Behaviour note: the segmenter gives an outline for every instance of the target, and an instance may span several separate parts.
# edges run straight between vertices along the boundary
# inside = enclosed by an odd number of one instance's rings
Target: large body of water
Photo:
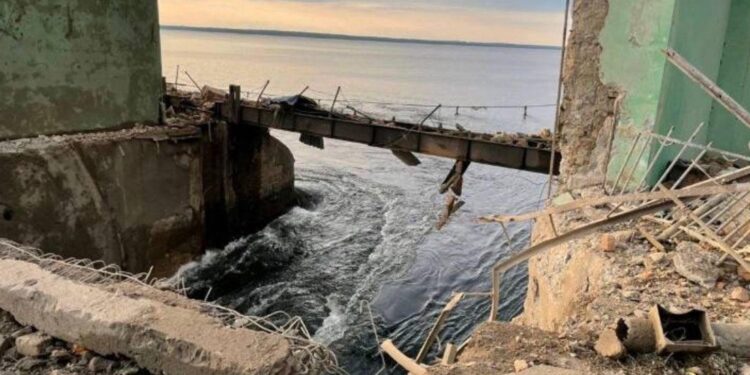
[[[296,177],[302,205],[277,220],[260,233],[249,235],[223,249],[217,249],[185,268],[182,274],[198,296],[212,286],[212,296],[220,303],[253,315],[264,315],[280,310],[303,317],[317,339],[335,348],[345,368],[358,375],[378,372],[380,364],[366,306],[370,304],[380,336],[391,338],[408,354],[415,355],[435,318],[453,292],[484,292],[490,289],[490,268],[496,261],[525,246],[530,234],[528,225],[511,225],[512,246],[508,246],[498,226],[478,224],[476,219],[483,214],[521,212],[538,207],[547,176],[474,164],[467,172],[464,189],[465,205],[441,232],[433,229],[444,201],[437,188],[453,164],[450,160],[419,156],[423,163],[417,167],[405,167],[386,150],[328,140],[324,151],[299,144],[297,135],[281,132],[272,133],[292,149],[296,159]],[[368,114],[420,121],[432,108],[405,106],[393,103],[446,104],[431,121],[451,128],[456,122],[471,130],[487,132],[505,131],[536,132],[553,124],[554,107],[530,108],[526,120],[520,108],[479,109],[483,106],[550,104],[555,102],[560,52],[556,50],[387,43],[176,31],[162,31],[164,75],[173,77],[177,64],[200,84],[222,87],[237,83],[252,96],[269,79],[269,94],[294,95],[309,85],[308,96],[329,101],[339,85],[346,103]],[[476,324],[487,317],[490,304],[485,300],[466,300],[452,316],[442,337],[444,341],[461,342]],[[506,275],[502,317],[508,319],[521,312],[526,286],[526,269],[522,267]],[[456,111],[455,105],[476,106]],[[183,73],[181,83],[190,83]]]

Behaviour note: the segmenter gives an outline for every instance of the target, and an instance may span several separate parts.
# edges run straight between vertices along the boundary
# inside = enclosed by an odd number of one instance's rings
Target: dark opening
[[[702,313],[694,310],[685,314],[672,314],[660,308],[660,314],[663,331],[666,338],[674,342],[696,341],[701,342],[706,339],[702,326]]]
[[[13,219],[14,213],[11,209],[6,207],[2,207],[1,212],[2,210],[2,218],[6,221],[10,221]]]

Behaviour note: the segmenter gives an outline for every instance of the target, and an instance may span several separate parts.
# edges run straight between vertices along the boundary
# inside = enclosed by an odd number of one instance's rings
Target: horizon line
[[[302,37],[320,39],[330,39],[396,43],[409,43],[439,45],[470,46],[477,47],[494,47],[517,48],[546,49],[561,49],[561,46],[527,44],[500,42],[478,42],[455,40],[437,40],[414,38],[385,37],[329,33],[299,31],[283,30],[259,29],[246,29],[203,26],[173,25],[160,25],[161,29],[169,30],[224,33],[289,37]]]

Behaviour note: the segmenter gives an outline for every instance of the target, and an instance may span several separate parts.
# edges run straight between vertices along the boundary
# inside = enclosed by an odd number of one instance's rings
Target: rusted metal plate
[[[278,111],[268,108],[259,108],[251,106],[243,106],[241,113],[242,124],[278,129],[366,144],[376,147],[420,153],[457,160],[468,161],[540,173],[548,173],[551,159],[551,152],[543,147],[539,138],[528,137],[535,140],[532,146],[491,142],[477,138],[477,134],[466,136],[441,132],[435,129],[421,130],[413,128],[368,123],[349,119],[333,118],[287,111]],[[227,119],[229,106],[218,102],[217,114]],[[559,174],[560,157],[558,153],[555,164],[554,173]]]
[[[436,134],[422,134],[420,138],[419,152],[425,153],[436,156],[440,156],[460,160],[466,160],[469,155],[469,141],[456,138],[448,137]]]
[[[371,144],[374,139],[374,128],[372,125],[349,122],[338,121],[333,131],[333,138],[350,141],[367,144]]]
[[[372,146],[379,147],[417,152],[419,145],[419,134],[411,132],[407,129],[380,127],[376,133],[374,142],[373,142]]]
[[[525,153],[525,149],[511,146],[486,142],[474,141],[471,148],[470,157],[471,161],[487,164],[502,166],[515,169],[524,169]]]

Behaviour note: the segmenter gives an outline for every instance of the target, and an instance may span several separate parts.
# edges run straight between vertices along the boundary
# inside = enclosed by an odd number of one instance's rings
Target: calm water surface
[[[467,171],[464,192],[465,205],[441,232],[433,229],[443,201],[437,190],[453,162],[421,155],[422,166],[406,167],[385,150],[326,139],[326,150],[317,150],[299,143],[294,133],[274,132],[294,152],[301,205],[256,234],[250,234],[223,249],[216,249],[181,271],[197,297],[213,287],[212,296],[220,303],[251,314],[263,315],[280,310],[303,317],[318,340],[335,349],[346,369],[359,375],[378,372],[380,364],[366,306],[370,304],[380,336],[392,338],[398,346],[413,357],[451,292],[483,292],[489,290],[491,265],[526,244],[529,237],[528,225],[511,226],[512,246],[506,245],[502,234],[496,226],[477,224],[476,219],[484,214],[520,212],[537,208],[543,191],[545,176],[475,164]],[[341,86],[345,104],[374,115],[420,121],[432,108],[403,106],[399,103],[454,106],[442,109],[431,121],[451,128],[456,122],[471,130],[488,132],[505,131],[535,132],[552,126],[554,108],[529,108],[529,117],[524,121],[521,108],[485,109],[481,106],[544,104],[555,103],[559,50],[383,43],[174,31],[162,31],[164,75],[173,77],[177,64],[200,83],[220,87],[239,83],[251,98],[268,79],[272,80],[268,92],[275,95],[297,94],[309,85],[308,95],[328,106],[337,86]],[[467,300],[450,319],[442,340],[460,343],[490,311],[486,300]],[[508,319],[521,312],[526,286],[526,269],[509,272],[504,283],[503,318]],[[455,105],[476,106],[457,110]],[[190,83],[183,74],[182,83]]]

